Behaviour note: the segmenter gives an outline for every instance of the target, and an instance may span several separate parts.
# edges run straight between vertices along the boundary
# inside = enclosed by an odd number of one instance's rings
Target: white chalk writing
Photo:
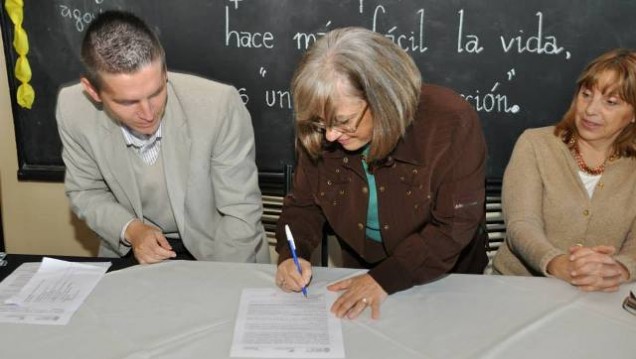
[[[282,91],[284,90],[265,90],[265,97],[266,105],[271,108],[276,107],[283,109],[292,109],[291,96],[288,90]]]
[[[501,45],[504,52],[507,53],[512,50],[518,53],[522,53],[526,52],[538,54],[557,55],[564,51],[564,47],[558,46],[557,40],[556,36],[550,35],[545,35],[543,29],[543,12],[537,12],[538,22],[536,33],[531,36],[526,37],[523,30],[519,30],[520,35],[506,39],[504,36],[500,36]],[[566,50],[566,59],[570,58],[570,53]]]
[[[459,19],[459,24],[457,46],[457,52],[461,53],[465,51],[469,53],[473,53],[477,54],[483,51],[483,47],[479,45],[479,36],[472,34],[463,35],[464,17],[464,10],[462,9],[458,12],[460,16]],[[464,45],[464,38],[467,41]]]
[[[229,7],[225,6],[225,46],[229,46],[234,43],[237,48],[245,47],[243,48],[259,48],[264,47],[270,49],[274,48],[274,35],[270,32],[263,32],[265,33],[244,31],[230,30],[230,24]]]
[[[418,28],[417,35],[415,31],[411,31],[407,34],[397,32],[398,26],[393,26],[384,32],[384,35],[395,43],[401,48],[406,51],[417,52],[423,53],[428,49],[424,44],[425,39],[424,34],[424,23],[425,9],[420,9],[416,12],[419,16],[418,23]],[[383,33],[383,31],[378,30],[378,22],[380,11],[384,14],[387,12],[383,5],[377,5],[374,11],[372,21],[372,30],[376,32]]]

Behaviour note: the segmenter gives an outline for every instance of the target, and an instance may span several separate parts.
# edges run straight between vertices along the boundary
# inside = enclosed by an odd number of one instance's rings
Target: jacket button
[[[383,227],[384,230],[389,230],[389,228],[390,228],[388,224],[385,224]]]
[[[338,205],[337,204],[337,201],[333,201],[332,204],[334,206]]]
[[[344,157],[343,159],[343,163],[346,163],[344,164],[348,163],[348,157]]]
[[[340,169],[338,167],[335,171],[336,173],[340,173]]]
[[[418,172],[418,170],[417,169],[413,169],[412,172],[413,174],[417,174]]]
[[[599,182],[598,185],[599,188],[603,188],[604,186],[603,182]]]
[[[330,180],[328,180],[327,183],[327,185],[331,186],[332,185],[332,181]]]
[[[320,192],[320,196],[323,197],[325,196],[325,193],[324,192]]]
[[[339,193],[340,195],[344,195],[345,193],[345,191],[344,190],[340,190]]]
[[[410,196],[412,194],[411,190],[407,190],[406,193],[407,196]]]
[[[586,216],[588,216],[590,213],[591,212],[587,209],[583,211],[583,215]]]
[[[366,186],[362,188],[362,192],[366,194],[367,192],[368,194],[368,186],[367,188]]]
[[[364,229],[364,225],[361,223],[357,223],[357,226],[359,230],[360,230]]]
[[[415,204],[414,207],[415,211],[416,210],[419,208],[419,204]]]
[[[379,188],[380,192],[384,192],[385,191],[385,187],[384,186],[380,186]]]
[[[404,176],[400,176],[400,181],[404,182],[405,178]]]

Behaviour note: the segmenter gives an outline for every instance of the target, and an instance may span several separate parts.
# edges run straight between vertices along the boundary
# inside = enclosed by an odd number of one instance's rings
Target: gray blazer
[[[170,202],[184,246],[199,260],[208,260],[242,262],[269,262],[269,250],[261,222],[262,206],[255,162],[254,136],[250,117],[234,87],[186,74],[169,73],[167,106],[163,120],[161,152]],[[58,127],[63,146],[62,157],[66,166],[65,186],[73,211],[82,219],[102,238],[100,256],[122,256],[131,249],[120,242],[121,230],[130,219],[143,217],[140,197],[127,149],[119,125],[85,94],[79,83],[62,89],[59,94],[56,113]]]

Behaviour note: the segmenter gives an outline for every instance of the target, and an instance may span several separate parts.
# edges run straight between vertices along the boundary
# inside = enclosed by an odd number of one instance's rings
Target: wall
[[[47,254],[87,256],[96,253],[98,242],[94,235],[71,213],[62,183],[18,182],[16,174],[18,168],[15,136],[4,53],[0,45],[0,115],[0,174],[0,204],[2,212],[5,246],[8,253]]]

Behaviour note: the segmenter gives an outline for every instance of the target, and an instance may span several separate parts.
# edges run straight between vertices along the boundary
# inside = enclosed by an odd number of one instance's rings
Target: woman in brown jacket
[[[339,317],[355,318],[367,307],[371,307],[373,318],[378,318],[380,305],[387,295],[434,280],[448,272],[481,273],[487,262],[484,245],[485,232],[479,230],[484,218],[486,147],[480,123],[474,110],[458,95],[446,88],[421,84],[420,73],[413,61],[403,50],[383,36],[363,28],[347,28],[332,31],[315,43],[302,59],[292,81],[292,92],[295,110],[298,157],[292,192],[285,199],[277,230],[279,262],[276,278],[277,284],[286,291],[298,291],[311,280],[311,266],[307,259],[321,241],[324,225],[328,224],[339,239],[345,267],[370,269],[367,273],[332,285],[329,290],[344,291],[331,309]],[[292,260],[283,228],[288,224],[294,235],[302,269],[300,275]]]

